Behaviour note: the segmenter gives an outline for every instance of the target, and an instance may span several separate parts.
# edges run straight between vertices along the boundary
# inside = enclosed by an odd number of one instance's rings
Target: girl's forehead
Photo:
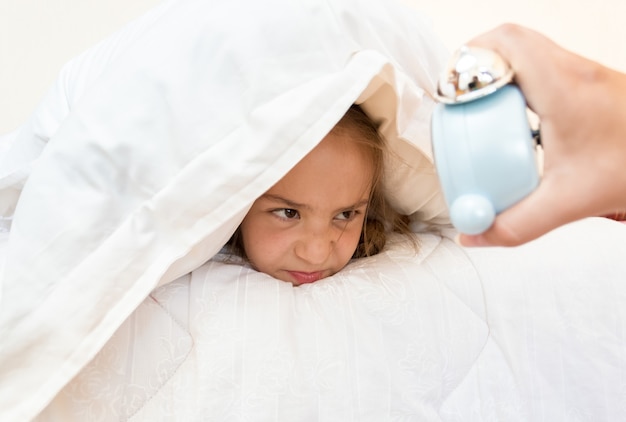
[[[313,181],[324,179],[326,175],[341,176],[360,179],[372,175],[374,165],[369,150],[364,146],[362,142],[347,134],[338,134],[331,132],[285,176],[295,176]]]
[[[371,157],[358,141],[354,141],[348,136],[330,133],[320,143],[277,183],[267,193],[304,204],[320,204],[325,202],[334,207],[338,203],[345,205],[355,204],[369,197],[375,170]]]

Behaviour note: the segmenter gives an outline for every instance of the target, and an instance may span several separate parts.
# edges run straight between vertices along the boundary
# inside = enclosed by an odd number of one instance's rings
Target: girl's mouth
[[[322,271],[312,272],[288,271],[289,275],[296,281],[295,285],[306,284],[315,282],[319,280],[324,277],[324,273]]]

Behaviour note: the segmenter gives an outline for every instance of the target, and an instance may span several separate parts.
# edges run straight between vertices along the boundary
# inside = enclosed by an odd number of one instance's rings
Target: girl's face
[[[358,244],[365,218],[371,190],[374,170],[370,153],[350,138],[350,131],[345,131],[332,132],[314,149],[275,185],[255,201],[240,227],[244,250],[252,266],[257,270],[294,285],[311,283],[336,273],[349,262]]]

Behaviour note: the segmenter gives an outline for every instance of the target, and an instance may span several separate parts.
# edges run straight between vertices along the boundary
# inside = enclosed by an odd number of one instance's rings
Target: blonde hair
[[[389,151],[385,140],[378,131],[375,123],[362,109],[359,105],[353,104],[331,131],[338,132],[356,142],[367,151],[372,160],[373,172],[372,188],[370,194],[366,218],[363,225],[359,242],[352,258],[361,258],[376,255],[382,251],[387,241],[388,232],[398,232],[411,238],[417,248],[416,239],[411,232],[408,217],[397,212],[391,207],[385,196],[383,186],[383,180],[385,156]],[[238,228],[227,244],[229,252],[247,260],[240,228]]]
[[[357,105],[352,105],[333,130],[342,131],[369,151],[373,162],[374,173],[367,214],[357,248],[352,258],[359,258],[376,255],[382,251],[387,241],[388,232],[397,232],[405,235],[416,241],[410,229],[408,216],[400,214],[391,207],[386,198],[383,187],[383,182],[385,155],[391,153],[384,138],[380,134],[374,121]]]

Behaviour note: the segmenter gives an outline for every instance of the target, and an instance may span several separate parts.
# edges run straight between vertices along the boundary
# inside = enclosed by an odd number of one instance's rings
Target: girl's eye
[[[355,218],[357,214],[357,210],[348,210],[340,213],[335,217],[335,219],[349,221]]]
[[[297,210],[293,209],[278,209],[271,212],[279,218],[286,219],[295,219],[299,217],[299,214]]]

